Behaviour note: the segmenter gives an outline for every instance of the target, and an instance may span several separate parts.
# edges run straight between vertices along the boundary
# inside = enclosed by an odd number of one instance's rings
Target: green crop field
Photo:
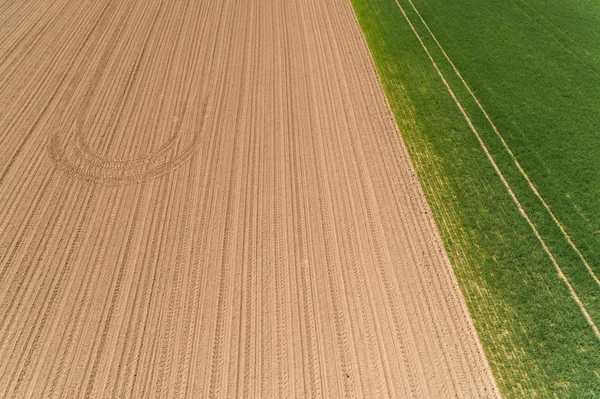
[[[376,64],[381,81],[435,217],[499,387],[505,397],[521,398],[544,397],[600,398],[600,298],[600,102],[600,1],[580,0],[351,0]]]

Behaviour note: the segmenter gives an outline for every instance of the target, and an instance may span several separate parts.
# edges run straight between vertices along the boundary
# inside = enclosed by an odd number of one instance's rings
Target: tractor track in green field
[[[451,97],[456,104],[469,127],[476,137],[486,156],[521,214],[533,231],[536,237],[556,269],[559,276],[567,286],[571,296],[578,306],[596,336],[600,341],[600,331],[587,309],[573,287],[553,253],[530,217],[496,162],[464,107],[449,84],[429,50],[399,1],[394,0],[424,50]],[[513,162],[537,198],[542,204],[570,246],[575,252],[596,284],[600,287],[600,281],[592,269],[589,263],[566,231],[563,225],[558,219],[540,193],[530,177],[523,168],[497,127],[475,94],[453,62],[412,1],[408,0],[420,20],[456,74],[483,114],[497,136]]]

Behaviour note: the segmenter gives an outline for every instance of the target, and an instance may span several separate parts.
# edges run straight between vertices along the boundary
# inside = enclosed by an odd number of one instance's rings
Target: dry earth
[[[497,390],[417,180],[399,136],[348,0],[100,0],[0,0],[0,323],[0,397],[361,397],[496,397]]]

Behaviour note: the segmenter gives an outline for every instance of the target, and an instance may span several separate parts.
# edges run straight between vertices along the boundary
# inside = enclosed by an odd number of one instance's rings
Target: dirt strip
[[[348,0],[79,0],[0,0],[0,293],[0,397],[277,397],[443,397],[482,398],[499,396],[429,210],[396,127]]]

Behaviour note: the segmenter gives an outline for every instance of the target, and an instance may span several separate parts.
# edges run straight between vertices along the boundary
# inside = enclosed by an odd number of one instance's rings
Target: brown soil
[[[345,397],[496,397],[497,390],[422,193],[388,107],[348,0],[102,0],[0,0],[0,281],[0,397]]]

